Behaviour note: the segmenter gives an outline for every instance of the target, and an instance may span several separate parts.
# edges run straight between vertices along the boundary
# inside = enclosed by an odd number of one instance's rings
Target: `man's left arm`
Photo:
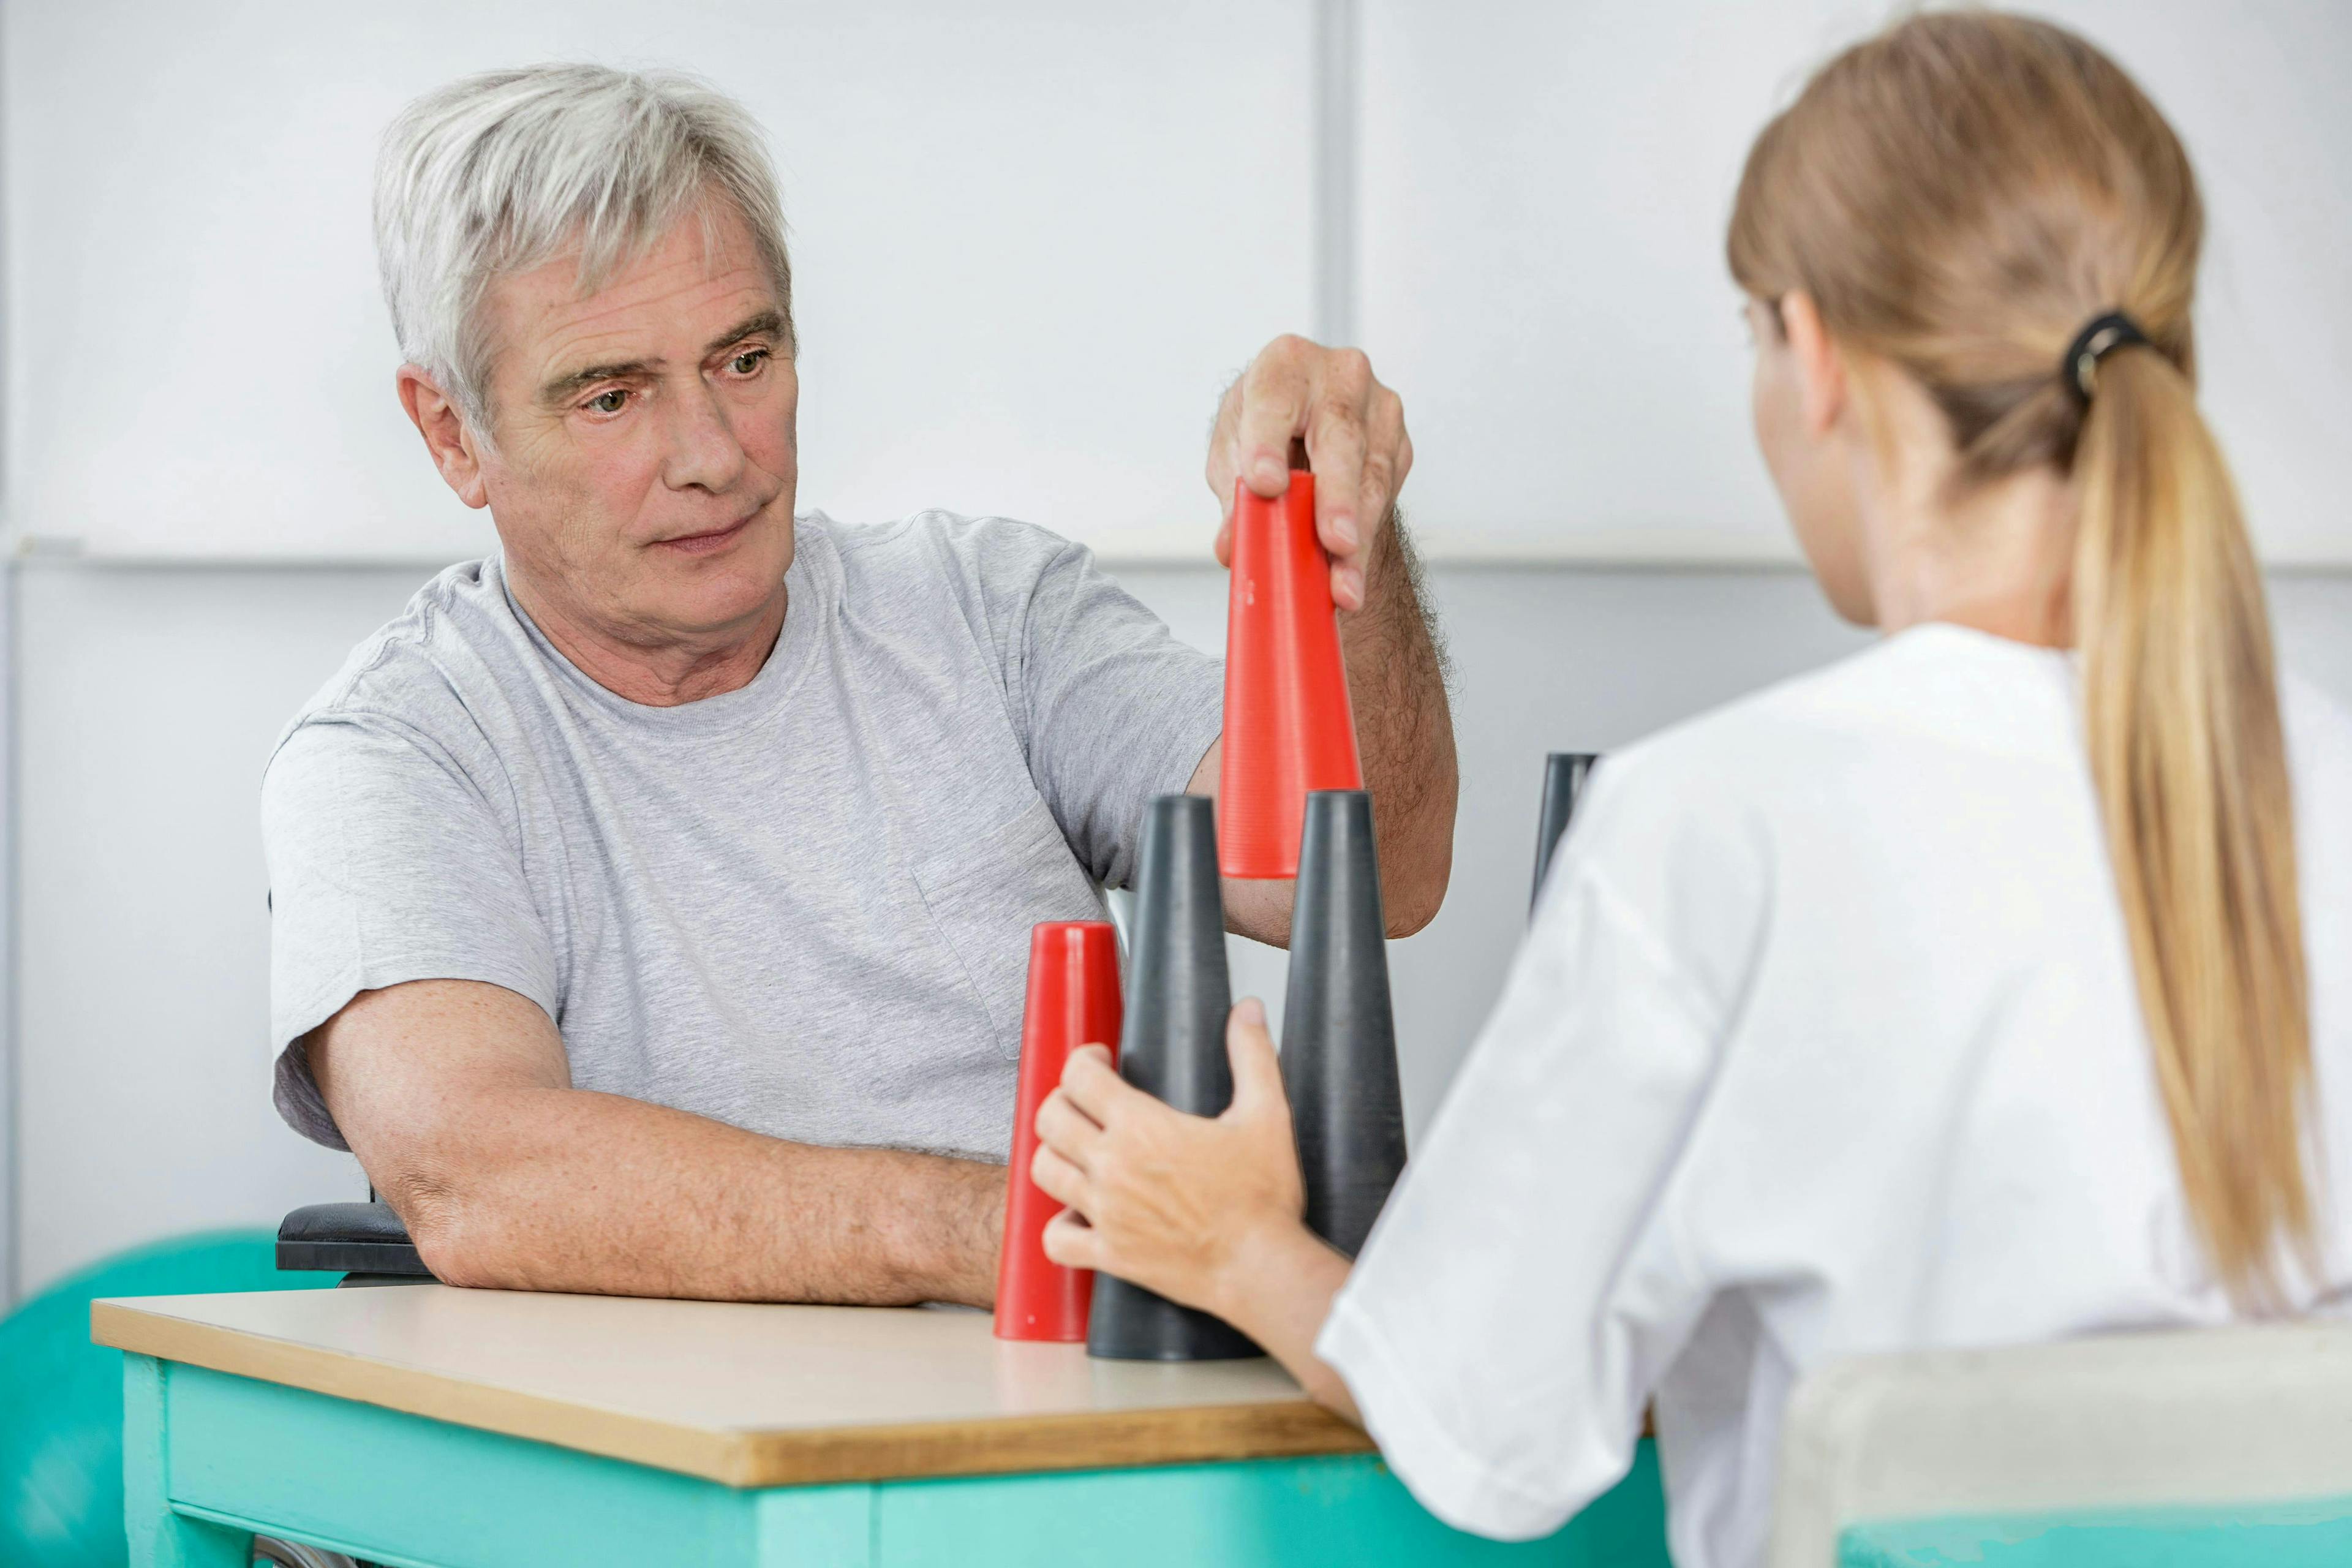
[[[1399,397],[1376,379],[1360,350],[1329,350],[1293,336],[1270,344],[1225,394],[1212,438],[1206,478],[1228,510],[1215,545],[1219,561],[1230,566],[1233,494],[1237,479],[1262,496],[1279,496],[1300,448],[1316,478],[1317,530],[1332,563],[1332,583],[1365,786],[1372,797],[1389,934],[1408,935],[1434,918],[1449,881],[1458,775],[1443,658],[1423,603],[1419,564],[1396,508],[1396,499],[1412,458]],[[1244,935],[1286,946],[1294,888],[1290,881],[1227,880],[1224,889],[1228,926]],[[1190,785],[1192,794],[1215,795],[1222,761],[1222,740],[1202,758]]]

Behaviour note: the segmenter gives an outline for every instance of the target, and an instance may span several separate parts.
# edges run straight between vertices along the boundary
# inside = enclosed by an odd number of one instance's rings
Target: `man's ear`
[[[1804,427],[1808,435],[1818,437],[1826,434],[1844,413],[1849,394],[1843,360],[1822,321],[1817,306],[1804,291],[1791,290],[1778,301],[1782,327],[1797,367]]]
[[[404,408],[420,433],[437,470],[461,501],[474,509],[487,504],[487,490],[474,440],[457,407],[422,367],[410,363],[402,365],[396,376],[397,392]]]

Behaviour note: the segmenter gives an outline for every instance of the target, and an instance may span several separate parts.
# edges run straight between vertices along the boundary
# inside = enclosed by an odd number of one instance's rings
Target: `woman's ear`
[[[1826,434],[1844,414],[1847,402],[1847,382],[1843,360],[1822,322],[1818,308],[1807,293],[1792,289],[1777,301],[1782,331],[1790,346],[1798,374],[1803,427],[1807,435],[1817,438]]]

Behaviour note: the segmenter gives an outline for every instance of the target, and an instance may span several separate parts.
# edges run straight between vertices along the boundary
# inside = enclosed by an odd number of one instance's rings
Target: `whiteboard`
[[[1814,67],[1882,22],[1889,7],[1849,0],[1778,0],[1775,4],[1554,5],[1363,0],[1360,335],[1382,375],[1403,393],[1417,454],[1408,498],[1431,555],[1711,561],[1796,558],[1749,432],[1746,335],[1723,257],[1723,229],[1749,141]],[[2272,563],[2352,563],[2352,7],[2335,0],[2038,0],[2031,8],[2084,32],[2131,69],[2175,124],[2197,163],[2210,214],[2200,322],[2204,404],[2237,472],[2260,549]]]
[[[376,285],[368,200],[376,138],[404,102],[464,72],[555,58],[689,68],[743,99],[772,134],[791,226],[802,342],[802,504],[866,521],[933,506],[1025,516],[1115,554],[1205,559],[1220,510],[1201,479],[1207,426],[1222,385],[1266,339],[1310,321],[1310,12],[1307,0],[1191,0],[1178,6],[1105,6],[1076,0],[863,0],[857,4],[405,0],[400,5],[183,5],[156,0],[13,0],[0,13],[5,155],[8,530],[103,556],[455,559],[488,547],[490,528],[442,487],[393,395],[397,353]]]

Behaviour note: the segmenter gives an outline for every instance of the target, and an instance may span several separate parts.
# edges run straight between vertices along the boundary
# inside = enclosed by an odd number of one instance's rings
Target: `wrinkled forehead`
[[[529,268],[495,276],[483,291],[478,316],[495,387],[509,395],[528,391],[551,374],[576,374],[593,364],[692,362],[736,328],[757,321],[789,345],[789,320],[782,292],[743,220],[723,206],[715,212],[688,213],[634,254],[611,258],[600,267],[576,247]]]

